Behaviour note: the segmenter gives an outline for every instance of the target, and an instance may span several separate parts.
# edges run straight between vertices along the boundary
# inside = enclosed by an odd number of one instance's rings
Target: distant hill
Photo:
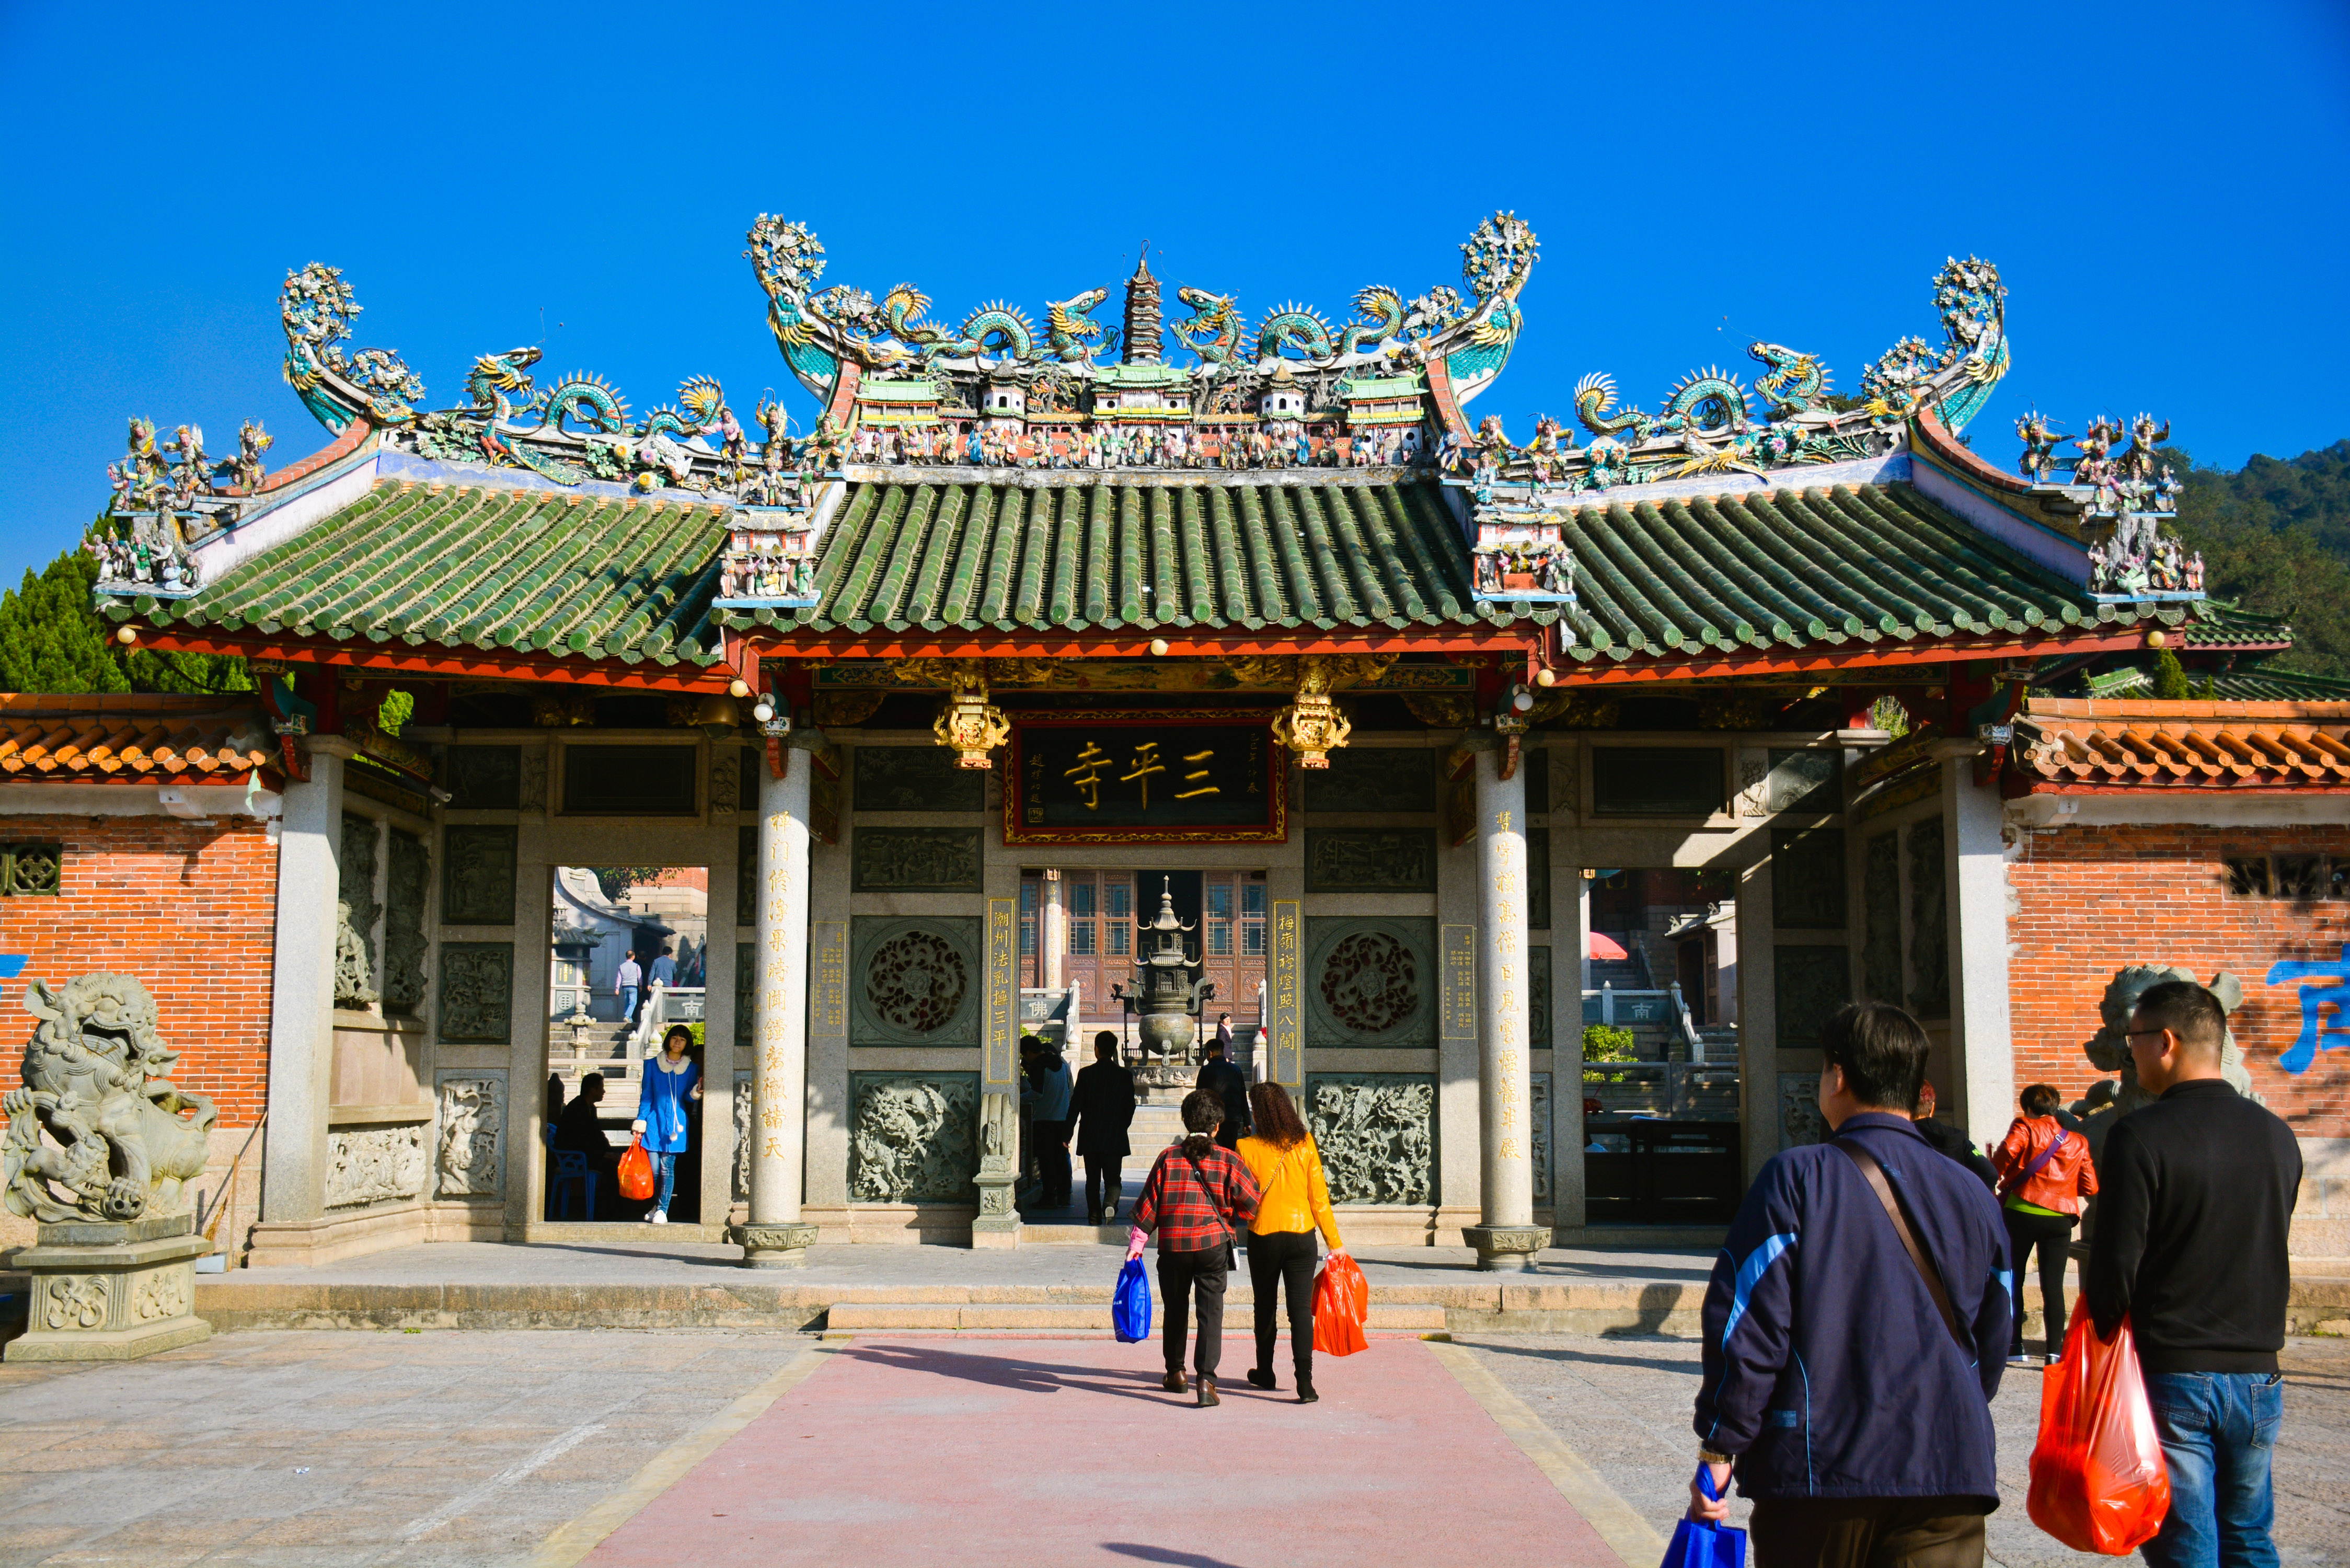
[[[2286,616],[2293,627],[2295,647],[2276,664],[2327,675],[2350,677],[2350,439],[2283,461],[2258,454],[2236,472],[2196,465],[2185,452],[2170,451],[2184,481],[2178,524],[2184,542],[2206,556],[2206,587],[2216,597],[2240,600],[2246,607]]]

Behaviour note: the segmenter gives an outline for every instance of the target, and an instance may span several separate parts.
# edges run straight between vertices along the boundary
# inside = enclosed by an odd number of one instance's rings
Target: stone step
[[[824,1324],[827,1331],[865,1333],[905,1330],[1026,1332],[1042,1330],[1108,1332],[1112,1329],[1111,1306],[1106,1301],[1097,1303],[844,1302],[833,1304]],[[1367,1330],[1391,1333],[1443,1331],[1447,1326],[1446,1310],[1440,1305],[1373,1303],[1366,1318]],[[1247,1326],[1249,1303],[1243,1293],[1227,1299],[1226,1333]]]

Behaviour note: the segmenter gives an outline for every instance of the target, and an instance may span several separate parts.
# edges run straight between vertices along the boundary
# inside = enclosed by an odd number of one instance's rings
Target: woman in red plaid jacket
[[[1158,1273],[1164,1306],[1166,1372],[1163,1386],[1169,1392],[1186,1392],[1183,1355],[1191,1296],[1197,1292],[1199,1325],[1196,1356],[1199,1406],[1218,1405],[1215,1376],[1220,1356],[1224,1298],[1238,1234],[1253,1218],[1261,1198],[1257,1184],[1243,1160],[1213,1141],[1225,1113],[1222,1099],[1213,1090],[1194,1090],[1182,1101],[1181,1115],[1188,1137],[1162,1152],[1149,1173],[1132,1215],[1128,1259],[1139,1258],[1149,1232],[1158,1232]]]

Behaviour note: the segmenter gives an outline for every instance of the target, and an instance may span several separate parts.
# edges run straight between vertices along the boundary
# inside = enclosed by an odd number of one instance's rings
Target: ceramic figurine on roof
[[[2169,423],[2143,411],[2128,421],[2102,414],[2092,419],[2073,443],[2078,452],[2069,460],[2055,452],[2063,439],[2049,420],[2035,410],[2018,420],[2016,430],[2025,447],[2018,464],[2034,498],[2083,531],[2088,561],[2087,589],[2093,597],[2108,602],[2201,598],[2204,595],[2202,557],[2190,554],[2168,526],[2177,511],[2179,482],[2159,449],[2170,437]]]
[[[1311,305],[1284,303],[1251,325],[1237,297],[1184,285],[1174,292],[1189,316],[1164,321],[1159,282],[1143,259],[1127,283],[1123,334],[1093,319],[1110,294],[1098,286],[1046,305],[1042,333],[1017,306],[984,305],[951,330],[927,319],[930,298],[910,284],[899,284],[879,298],[848,286],[818,286],[826,265],[822,245],[804,225],[762,215],[750,233],[747,255],[770,302],[769,324],[787,364],[841,426],[850,464],[1058,468],[1399,467],[1420,462],[1438,432],[1500,371],[1523,323],[1516,300],[1537,254],[1532,230],[1506,212],[1483,222],[1462,249],[1468,294],[1439,286],[1407,303],[1396,289],[1376,285],[1356,295],[1356,318],[1336,328]],[[1169,327],[1196,363],[1168,363],[1162,333]]]

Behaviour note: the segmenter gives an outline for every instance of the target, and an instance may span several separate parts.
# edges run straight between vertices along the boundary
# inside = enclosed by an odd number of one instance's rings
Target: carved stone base
[[[793,1268],[806,1266],[808,1248],[817,1240],[818,1227],[805,1223],[764,1224],[746,1223],[727,1228],[727,1241],[744,1248],[743,1266],[753,1268]]]
[[[1018,1245],[1024,1223],[1016,1207],[1015,1177],[1008,1160],[991,1157],[983,1159],[981,1171],[975,1181],[979,1208],[972,1225],[972,1245],[975,1248],[1011,1248]]]
[[[192,1314],[195,1258],[213,1251],[213,1243],[192,1233],[188,1215],[116,1225],[80,1223],[40,1226],[36,1246],[17,1251],[12,1265],[32,1276],[26,1333],[5,1347],[7,1362],[130,1360],[202,1341],[212,1334],[211,1325]]]
[[[1462,1228],[1464,1241],[1477,1251],[1479,1270],[1497,1272],[1534,1272],[1540,1251],[1551,1244],[1552,1231],[1544,1227],[1479,1225]]]

